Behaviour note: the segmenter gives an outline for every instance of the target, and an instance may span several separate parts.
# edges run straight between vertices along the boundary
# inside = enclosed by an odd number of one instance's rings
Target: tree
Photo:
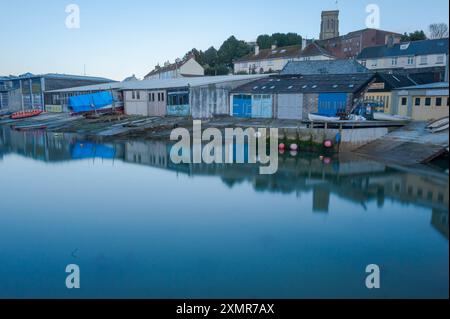
[[[437,39],[448,38],[449,34],[448,25],[445,23],[434,23],[429,26],[429,29],[430,39]]]
[[[209,49],[204,52],[204,60],[202,65],[206,65],[211,67],[215,67],[218,62],[218,54],[217,50],[213,47],[210,47]]]
[[[404,33],[404,34],[401,39],[402,42],[411,42],[415,41],[426,40],[427,38],[425,32],[422,30],[418,30],[411,33]]]
[[[251,52],[251,48],[245,41],[241,41],[237,40],[234,36],[232,36],[224,42],[220,48],[218,52],[218,57],[219,63],[227,66],[228,67],[233,67],[233,59],[237,59],[249,54]]]
[[[266,34],[264,35],[262,35],[258,36],[257,41],[257,43],[261,50],[262,49],[267,49],[271,48],[272,42],[272,37]]]

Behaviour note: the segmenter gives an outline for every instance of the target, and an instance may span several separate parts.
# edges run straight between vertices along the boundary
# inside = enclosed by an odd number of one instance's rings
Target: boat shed
[[[428,84],[411,86],[398,88],[393,91],[393,114],[410,117],[415,121],[426,121],[435,120],[449,116],[449,82],[439,82]]]
[[[319,113],[325,115],[334,115],[343,111],[350,111],[357,102],[364,94],[374,78],[374,74],[368,73],[359,73],[355,74],[342,74],[300,75],[271,76],[239,87],[232,91],[231,98],[231,115],[236,117],[251,118],[275,118],[284,119],[307,120],[309,113]]]
[[[214,76],[155,80],[133,81],[124,83],[121,89],[123,93],[125,108],[125,113],[131,115],[154,116],[191,116],[198,119],[209,118],[219,115],[230,115],[230,92],[234,89],[238,87],[260,79],[268,77],[268,75],[233,75],[231,76]]]

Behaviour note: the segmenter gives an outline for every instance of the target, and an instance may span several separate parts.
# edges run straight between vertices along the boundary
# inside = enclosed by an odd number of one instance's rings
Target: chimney
[[[259,55],[260,51],[260,48],[257,44],[255,47],[255,54],[256,56]]]

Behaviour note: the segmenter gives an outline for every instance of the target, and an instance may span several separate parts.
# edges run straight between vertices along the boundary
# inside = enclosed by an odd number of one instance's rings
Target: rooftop
[[[355,60],[341,59],[339,60],[308,61],[297,61],[289,62],[281,72],[282,75],[296,75],[331,74],[348,74],[363,73],[367,73],[370,71]]]
[[[349,74],[327,75],[283,76],[274,76],[267,78],[261,79],[239,87],[232,91],[234,93],[267,94],[292,93],[353,93],[358,92],[374,78],[374,74],[368,73],[363,74]]]
[[[427,40],[399,43],[391,46],[385,45],[366,48],[358,55],[357,59],[367,59],[385,57],[410,56],[422,55],[435,54],[448,54],[449,49],[448,44],[448,38],[443,39]]]
[[[435,83],[434,83],[419,85],[410,86],[398,88],[398,90],[411,90],[430,89],[449,89],[449,83],[447,82],[437,82]]]
[[[292,45],[294,46],[289,46],[272,49],[264,49],[260,50],[258,56],[254,52],[244,57],[235,60],[234,62],[246,62],[262,60],[281,58],[299,57],[301,53],[302,49],[302,45]]]
[[[115,90],[144,90],[163,89],[187,87],[193,87],[216,84],[224,83],[233,81],[254,80],[260,79],[269,76],[267,75],[232,75],[230,76],[209,76],[185,78],[149,80],[135,81],[117,82],[94,85],[79,87],[50,91],[55,93],[92,91]]]
[[[0,77],[0,80],[7,80],[5,81],[12,80],[24,79],[37,78],[42,78],[63,79],[70,79],[83,80],[112,82],[113,80],[101,77],[86,76],[80,75],[60,74],[56,73],[40,74],[36,75],[31,73],[27,73],[17,76],[10,75],[8,76],[4,76]]]
[[[188,55],[185,59],[178,61],[177,61],[174,63],[163,66],[162,67],[160,66],[155,67],[152,71],[145,76],[145,78],[158,74],[166,72],[175,70],[181,67],[185,64],[192,59],[194,59],[196,58],[192,55]]]

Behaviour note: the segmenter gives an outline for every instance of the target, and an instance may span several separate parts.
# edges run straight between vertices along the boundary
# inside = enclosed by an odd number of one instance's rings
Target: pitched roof
[[[349,74],[327,75],[284,76],[275,76],[258,80],[239,87],[232,91],[234,93],[262,94],[296,93],[356,93],[369,84],[374,77],[374,74],[368,73],[363,74]]]
[[[195,57],[193,55],[189,55],[184,59],[178,62],[177,62],[160,67],[159,66],[155,67],[152,71],[145,76],[145,78],[158,74],[176,70],[180,68],[193,58],[195,61]]]
[[[150,90],[165,89],[189,87],[195,87],[236,81],[255,80],[269,76],[267,75],[257,75],[241,75],[219,76],[209,76],[185,78],[167,79],[153,79],[138,81],[115,82],[111,83],[86,86],[50,91],[50,93],[55,93],[84,92],[91,91],[116,90]]]
[[[316,42],[313,42],[304,48],[300,55],[302,57],[307,57],[320,55],[324,55],[332,57],[334,56],[327,50],[321,46]]]
[[[281,72],[281,74],[286,75],[294,75],[331,74],[343,74],[366,73],[370,71],[355,60],[343,59],[338,60],[333,60],[311,61],[295,61],[289,62]]]
[[[385,45],[381,46],[370,47],[363,49],[361,53],[358,55],[357,59],[366,59],[386,57],[409,56],[423,55],[434,54],[448,54],[449,49],[448,42],[448,38],[443,39],[427,40],[409,42],[396,44],[392,46]]]
[[[439,82],[435,83],[432,83],[428,84],[418,85],[403,87],[398,88],[398,90],[410,90],[429,89],[449,89],[449,83],[447,82]]]
[[[417,84],[413,79],[406,75],[401,74],[389,73],[378,73],[376,74],[377,82],[381,81],[385,83],[386,85],[385,89],[390,90],[401,87],[416,85]],[[377,91],[376,88],[375,90],[371,90],[373,91]]]
[[[246,62],[264,60],[280,58],[288,58],[299,57],[301,53],[302,47],[301,45],[292,45],[294,46],[289,46],[272,49],[266,49],[260,50],[258,56],[254,52],[244,57],[235,60],[234,62]]]

